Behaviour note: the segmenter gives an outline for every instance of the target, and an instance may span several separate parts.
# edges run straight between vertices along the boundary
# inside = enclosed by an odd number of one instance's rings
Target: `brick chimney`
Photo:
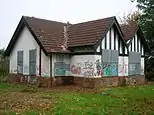
[[[68,22],[67,23],[64,27],[64,31],[63,34],[64,32],[63,45],[61,45],[61,46],[63,50],[67,50],[68,46],[69,35],[68,34],[68,30],[71,24]]]

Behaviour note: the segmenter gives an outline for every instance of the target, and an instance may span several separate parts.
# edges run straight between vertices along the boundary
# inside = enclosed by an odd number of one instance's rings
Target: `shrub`
[[[0,61],[0,82],[5,82],[7,80],[7,76],[9,72],[9,62],[7,58],[2,58],[1,56]]]
[[[34,86],[31,86],[27,87],[20,91],[22,92],[35,93],[37,92],[37,88]]]

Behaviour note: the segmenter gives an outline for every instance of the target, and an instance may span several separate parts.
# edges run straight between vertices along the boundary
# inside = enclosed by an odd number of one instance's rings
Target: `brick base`
[[[39,87],[50,87],[62,85],[66,85],[73,84],[73,77],[69,76],[70,77],[64,76],[66,77],[48,77],[34,76],[30,76],[19,74],[9,74],[8,79],[7,81],[11,83],[14,83],[27,84],[37,85]]]
[[[124,77],[120,76],[115,76],[117,77],[110,77],[94,78],[88,78],[78,77],[74,77],[74,84],[79,85],[83,87],[93,88],[96,87],[104,87],[117,86],[130,85],[141,84],[145,84],[145,76],[122,76]]]
[[[30,84],[37,85],[39,87],[50,87],[62,85],[74,84],[78,85],[82,87],[93,88],[98,87],[102,87],[119,86],[128,85],[141,84],[145,84],[145,76],[122,76],[108,77],[96,78],[78,77],[65,76],[61,77],[52,77],[46,78],[48,77],[32,76],[27,76],[19,74],[10,74],[8,77],[8,81],[12,83],[17,83]]]

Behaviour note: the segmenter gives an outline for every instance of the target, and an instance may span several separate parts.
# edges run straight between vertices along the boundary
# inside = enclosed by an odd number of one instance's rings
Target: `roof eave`
[[[4,53],[5,58],[6,57],[10,55],[11,51],[13,48],[11,47],[14,47],[14,44],[16,40],[19,35],[19,34],[22,30],[22,28],[26,25],[23,25],[24,20],[24,16],[22,16],[21,20],[20,20],[18,25],[9,43]]]
[[[47,51],[46,51],[41,43],[38,39],[37,37],[30,27],[25,18],[25,16],[22,16],[21,20],[20,20],[18,25],[9,43],[4,54],[5,57],[10,56],[10,54],[13,49],[17,39],[18,39],[19,36],[21,31],[22,31],[25,26],[26,26],[31,33],[34,38],[44,52],[46,56],[47,55],[48,55]]]

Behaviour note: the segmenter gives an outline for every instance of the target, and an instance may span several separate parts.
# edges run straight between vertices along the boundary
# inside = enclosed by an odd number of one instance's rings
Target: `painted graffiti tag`
[[[96,64],[97,75],[99,75],[97,76],[101,75],[101,64],[99,60],[96,60],[95,64]]]
[[[84,71],[83,75],[85,76],[89,76],[87,77],[92,76],[94,75],[94,68],[83,68],[83,73]]]
[[[101,63],[101,62],[99,59],[94,62],[88,61],[76,63],[76,64],[71,66],[71,73],[74,74],[82,76],[111,76],[126,75],[128,74],[128,64],[118,64],[118,62],[116,63],[117,62],[112,63],[114,62],[110,63],[112,62]]]
[[[105,76],[103,75],[108,76],[110,75],[110,64],[108,63],[102,63],[102,74],[100,75]]]
[[[86,62],[85,63],[85,67],[83,68],[92,68],[93,67],[93,63],[88,61]]]
[[[86,76],[93,76],[94,74],[94,72],[93,63],[89,61],[84,62],[85,64],[83,70],[83,75]]]
[[[119,69],[120,67],[119,72],[121,75],[127,75],[128,74],[127,69],[128,64],[119,64]]]
[[[73,74],[80,75],[81,73],[81,67],[73,65],[71,67],[71,73]]]

